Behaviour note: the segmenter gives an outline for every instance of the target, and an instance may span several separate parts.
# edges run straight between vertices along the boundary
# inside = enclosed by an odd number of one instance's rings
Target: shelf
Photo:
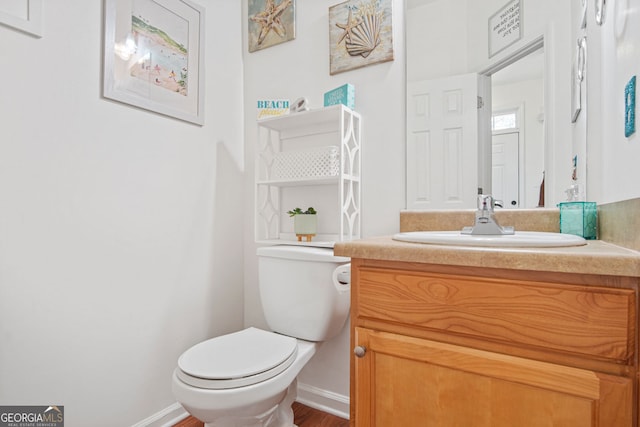
[[[304,128],[324,123],[330,124],[339,123],[343,111],[352,111],[347,107],[340,104],[320,109],[313,109],[306,111],[262,119],[258,121],[258,125],[262,127],[277,131],[288,130],[299,128]]]
[[[269,239],[267,240],[260,240],[256,241],[257,244],[262,245],[270,246],[277,245],[300,246],[316,247],[329,248],[333,248],[335,244],[335,240],[333,241],[323,241],[301,242],[296,241],[298,240],[276,239]]]
[[[335,177],[317,178],[300,179],[290,180],[271,180],[257,181],[255,185],[265,185],[279,187],[294,187],[301,186],[324,185],[333,185],[339,182],[340,176],[333,176]],[[359,182],[361,178],[348,175],[344,175],[344,180],[347,181]]]
[[[281,187],[307,186],[314,185],[332,185],[337,183],[339,179],[338,175],[333,177],[319,178],[298,179],[292,180],[277,180],[259,181],[255,183],[258,185],[267,185]]]
[[[342,104],[329,107],[258,120],[258,134],[256,150],[255,197],[255,241],[260,244],[281,245],[294,245],[318,247],[333,247],[335,242],[354,240],[360,238],[361,220],[360,213],[361,181],[360,177],[361,157],[361,116]],[[323,216],[318,225],[317,234],[312,242],[298,242],[286,211],[293,206],[314,206]]]

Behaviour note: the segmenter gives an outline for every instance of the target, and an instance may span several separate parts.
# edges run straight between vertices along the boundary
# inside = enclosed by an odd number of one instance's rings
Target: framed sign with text
[[[522,0],[511,0],[504,6],[489,18],[488,23],[489,47],[489,57],[493,56],[511,45],[522,38],[522,25],[521,6]]]

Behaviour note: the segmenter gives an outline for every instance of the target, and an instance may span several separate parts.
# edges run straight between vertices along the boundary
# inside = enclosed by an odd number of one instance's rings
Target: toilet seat
[[[242,387],[262,382],[279,374],[288,368],[295,359],[297,354],[297,339],[251,327],[238,332],[218,337],[199,343],[184,352],[178,361],[177,375],[182,382],[195,387],[209,389],[225,389]]]

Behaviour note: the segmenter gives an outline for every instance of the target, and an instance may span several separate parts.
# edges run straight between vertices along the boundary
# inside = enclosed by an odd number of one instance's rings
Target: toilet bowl
[[[288,411],[295,398],[295,390],[290,393],[293,397],[287,406],[284,401],[290,387],[301,370],[316,352],[317,343],[301,340],[254,328],[248,328],[239,332],[212,339],[196,345],[183,354],[179,360],[179,365],[174,371],[172,385],[174,395],[189,413],[212,427],[243,426],[293,426],[293,419],[289,420]],[[219,358],[212,356],[209,364],[206,360],[206,355],[218,348],[218,340],[222,344],[227,344],[223,355],[218,353]],[[283,402],[284,414],[277,413],[278,406]],[[197,370],[204,378],[188,374]],[[224,368],[229,368],[230,375],[225,379]],[[247,367],[241,369],[241,362],[245,362]],[[213,368],[211,372],[206,372],[207,367]]]
[[[172,377],[172,388],[175,398],[191,414],[205,423],[206,427],[294,427],[291,405],[296,398],[297,388],[296,378],[302,369],[313,356],[321,342],[337,335],[344,326],[348,315],[350,294],[348,258],[333,256],[333,249],[321,248],[277,246],[259,249],[259,286],[266,318],[271,331],[250,327],[240,331],[210,339],[195,345],[181,355]]]

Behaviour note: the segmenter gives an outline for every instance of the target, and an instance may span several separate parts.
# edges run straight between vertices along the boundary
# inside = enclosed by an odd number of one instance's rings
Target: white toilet
[[[174,396],[190,414],[204,422],[207,427],[294,427],[291,405],[296,397],[296,377],[315,353],[319,342],[332,338],[342,330],[348,317],[350,305],[350,258],[333,256],[333,249],[301,246],[273,246],[258,248],[259,266],[259,289],[266,320],[272,332],[254,328],[214,338],[195,345],[182,354],[173,375],[172,386]]]

